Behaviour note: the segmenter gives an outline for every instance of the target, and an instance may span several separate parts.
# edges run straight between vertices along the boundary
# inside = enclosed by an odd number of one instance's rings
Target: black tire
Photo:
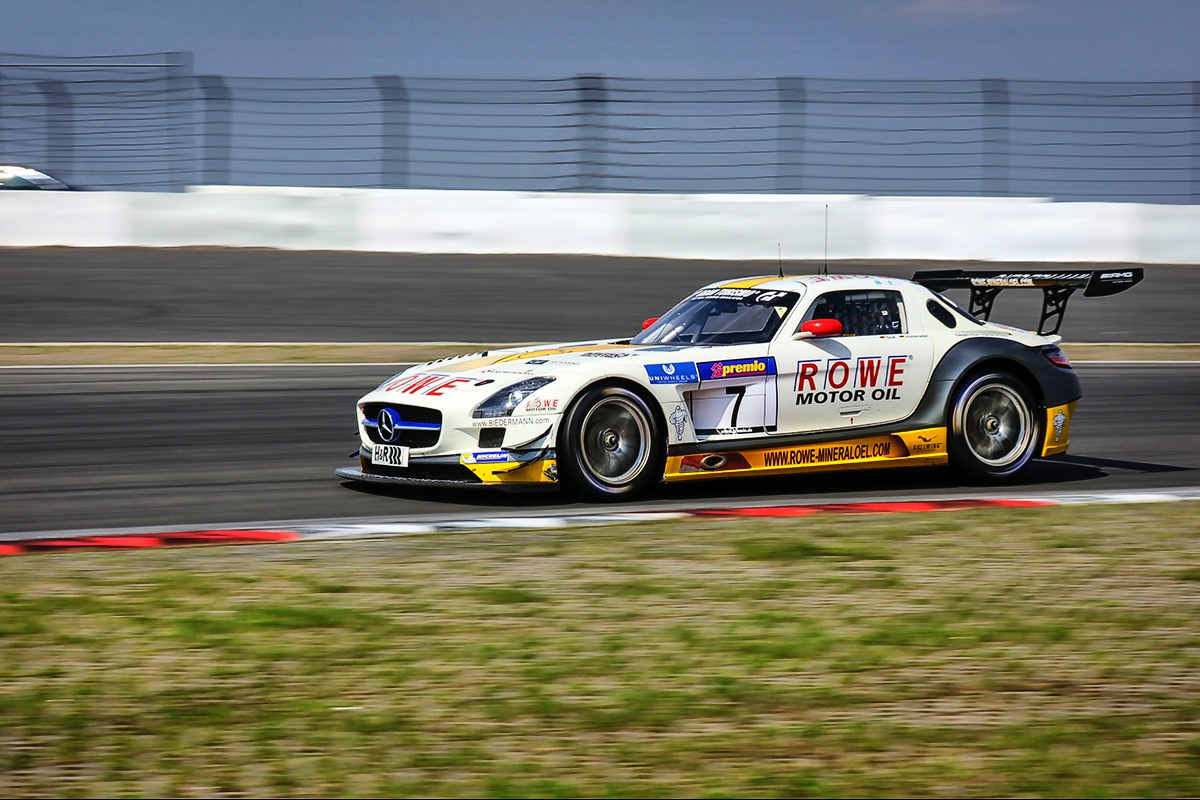
[[[557,443],[557,466],[564,488],[582,498],[590,500],[627,499],[662,478],[665,456],[665,440],[660,423],[645,399],[630,389],[621,386],[601,385],[586,390],[572,404],[566,413]]]
[[[949,453],[951,462],[975,482],[998,483],[1012,479],[1025,469],[1039,448],[1041,441],[1038,409],[1024,383],[1010,374],[998,371],[976,375],[967,380],[955,396],[950,415]]]

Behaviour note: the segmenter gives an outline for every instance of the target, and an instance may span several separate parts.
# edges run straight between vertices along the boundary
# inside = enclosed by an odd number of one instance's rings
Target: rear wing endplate
[[[1005,288],[1040,288],[1043,292],[1043,304],[1037,333],[1041,335],[1053,335],[1058,333],[1069,298],[1078,289],[1084,289],[1084,297],[1098,297],[1114,295],[1132,287],[1143,279],[1144,271],[1141,267],[1104,270],[1091,270],[1052,272],[1026,271],[968,271],[960,269],[915,272],[912,280],[935,291],[960,288],[970,289],[970,313],[986,321],[990,315],[996,297]]]

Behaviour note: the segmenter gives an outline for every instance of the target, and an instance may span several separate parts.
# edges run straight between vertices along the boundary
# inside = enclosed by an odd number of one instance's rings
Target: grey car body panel
[[[1032,376],[1036,402],[1042,410],[1076,401],[1083,395],[1075,371],[1056,366],[1045,357],[1046,345],[1031,347],[1000,337],[979,337],[965,340],[948,350],[936,366],[920,403],[912,415],[900,421],[880,425],[796,435],[773,436],[752,440],[689,443],[668,446],[668,455],[675,456],[753,449],[760,447],[791,447],[872,436],[886,435],[902,431],[948,425],[949,407],[955,391],[965,377],[985,368],[994,368]]]

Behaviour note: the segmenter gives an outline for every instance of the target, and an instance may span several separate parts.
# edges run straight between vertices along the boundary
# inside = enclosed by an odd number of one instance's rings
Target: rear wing
[[[1043,302],[1037,333],[1042,336],[1058,334],[1069,298],[1078,289],[1083,288],[1085,297],[1109,296],[1125,291],[1140,282],[1145,275],[1141,267],[1106,270],[1089,270],[1054,272],[1024,271],[967,271],[960,269],[915,272],[912,280],[935,291],[959,288],[970,288],[970,313],[986,321],[990,315],[995,299],[1002,290],[1008,288],[1040,288],[1043,292]]]

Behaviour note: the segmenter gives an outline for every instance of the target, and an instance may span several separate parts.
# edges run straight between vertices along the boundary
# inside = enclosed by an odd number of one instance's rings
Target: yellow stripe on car
[[[760,285],[774,281],[785,279],[778,276],[762,276],[721,284],[719,288],[755,288]],[[786,276],[789,278],[794,276]]]
[[[1070,424],[1077,402],[1073,402],[1068,404],[1047,408],[1046,415],[1045,435],[1041,453],[1042,457],[1065,452],[1068,448]]]
[[[802,446],[758,448],[668,457],[665,478],[670,482],[738,475],[767,474],[782,474],[921,464],[936,465],[947,463],[946,428],[935,427],[881,436],[855,438]]]

